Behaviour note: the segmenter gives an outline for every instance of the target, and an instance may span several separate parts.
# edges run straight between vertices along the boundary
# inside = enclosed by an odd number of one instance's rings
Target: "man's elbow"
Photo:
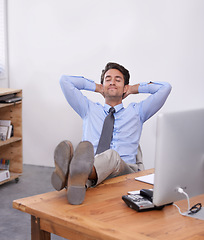
[[[172,87],[170,83],[166,82],[165,83],[165,88],[167,93],[170,94],[170,93],[172,89]]]
[[[60,85],[63,85],[66,79],[66,75],[63,75],[61,76],[59,81]]]
[[[61,76],[59,82],[59,83],[61,87],[70,86],[72,85],[72,76],[66,75],[65,74]]]

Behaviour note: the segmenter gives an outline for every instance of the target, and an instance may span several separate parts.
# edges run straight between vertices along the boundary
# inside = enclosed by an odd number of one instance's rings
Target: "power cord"
[[[178,192],[185,195],[187,199],[188,203],[188,214],[192,214],[196,213],[201,210],[202,206],[202,204],[200,203],[195,204],[193,207],[190,207],[190,202],[188,194],[181,188],[179,187],[177,190]],[[187,214],[181,212],[180,208],[174,203],[173,206],[174,204],[175,208],[176,206],[180,214],[184,216],[185,215]]]

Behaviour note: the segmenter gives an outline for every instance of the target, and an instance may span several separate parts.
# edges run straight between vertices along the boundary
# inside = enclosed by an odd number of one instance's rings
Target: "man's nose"
[[[114,85],[116,81],[115,80],[113,77],[110,82],[110,84]]]

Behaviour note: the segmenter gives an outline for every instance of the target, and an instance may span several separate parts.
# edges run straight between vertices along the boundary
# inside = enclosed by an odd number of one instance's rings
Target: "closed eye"
[[[117,82],[121,82],[122,80],[123,79],[119,76],[117,76],[116,79]]]
[[[111,76],[106,76],[105,79],[106,81],[110,81],[111,80]]]

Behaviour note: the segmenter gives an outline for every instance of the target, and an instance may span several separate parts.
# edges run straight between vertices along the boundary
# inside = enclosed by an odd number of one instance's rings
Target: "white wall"
[[[8,88],[8,79],[0,79],[0,88]]]
[[[204,98],[203,94],[204,84],[204,34],[203,23],[204,1],[200,0],[123,0],[28,0],[8,0],[9,65],[10,87],[23,89],[23,143],[24,163],[49,166],[53,166],[53,151],[58,142],[64,139],[70,139],[75,146],[81,140],[82,126],[82,121],[66,102],[58,83],[61,74],[82,75],[99,82],[101,71],[109,60],[120,63],[130,70],[131,76],[131,84],[149,80],[168,81],[174,86],[172,92],[161,112],[204,107]],[[141,142],[146,169],[153,167],[155,151],[155,139],[156,115],[144,125]],[[92,100],[103,102],[103,98],[95,93],[86,93]],[[131,96],[125,100],[125,105],[132,101],[140,101],[144,96]]]

